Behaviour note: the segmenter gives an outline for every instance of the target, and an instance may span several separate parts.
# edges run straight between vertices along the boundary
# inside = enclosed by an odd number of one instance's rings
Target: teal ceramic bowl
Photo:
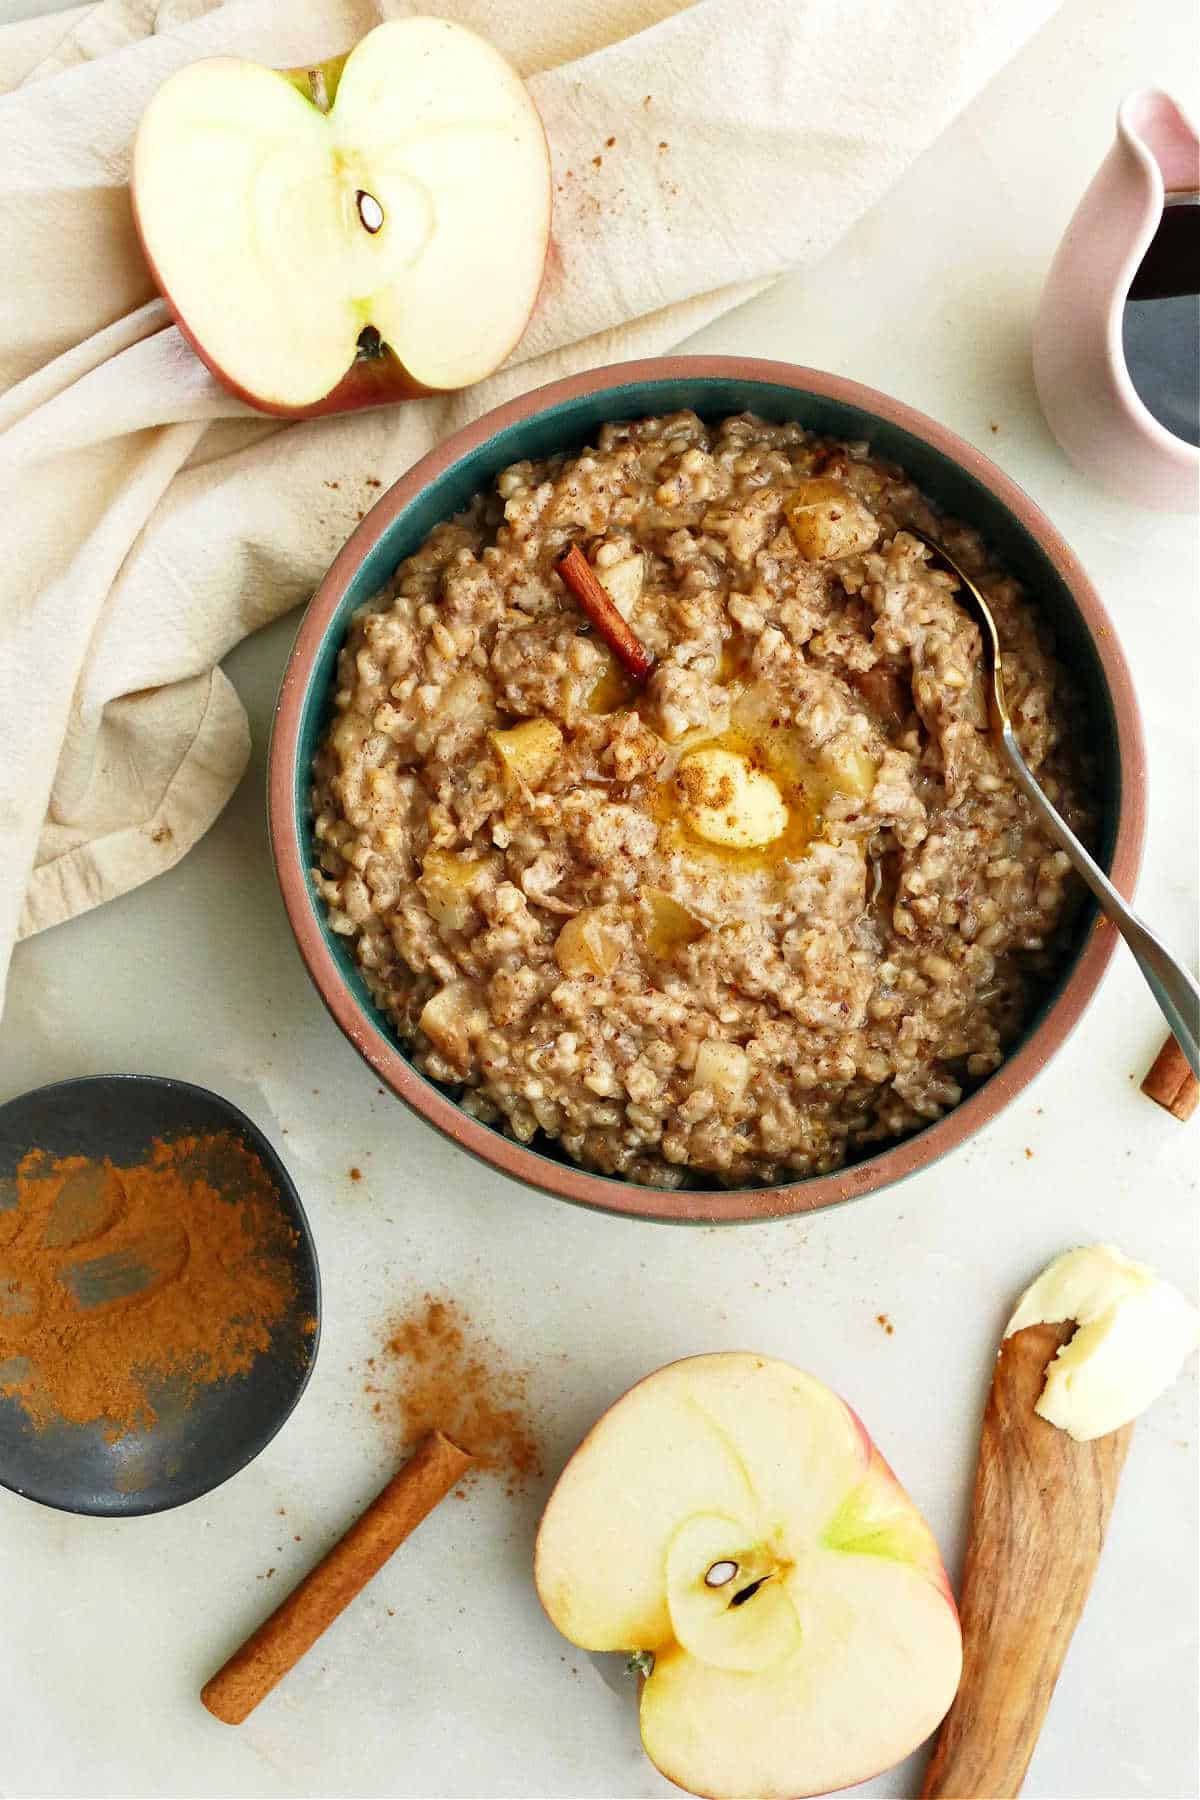
[[[754,1189],[688,1188],[667,1192],[583,1171],[549,1143],[525,1146],[466,1114],[453,1095],[420,1075],[373,1001],[344,940],[330,930],[311,881],[310,772],[314,751],[328,716],[338,654],[354,611],[385,587],[399,563],[419,547],[434,526],[459,512],[510,463],[578,449],[606,422],[689,409],[710,420],[747,410],[774,421],[794,420],[821,434],[869,441],[875,454],[898,461],[940,508],[979,529],[994,553],[1044,609],[1089,698],[1100,762],[1105,827],[1101,858],[1121,892],[1131,894],[1140,857],[1145,813],[1145,754],[1129,670],[1101,602],[1077,559],[1033,502],[981,453],[926,416],[874,390],[837,376],[787,364],[736,358],[678,357],[609,367],[557,383],[510,402],[451,437],[383,495],[343,547],[309,607],[285,672],[276,712],[269,771],[270,830],[283,899],[304,961],[331,1014],[377,1075],[426,1120],[471,1153],[518,1180],[577,1203],[639,1217],[705,1223],[759,1219],[809,1211],[868,1193],[924,1168],[978,1130],[1030,1081],[1065,1039],[1098,985],[1116,941],[1089,905],[1080,913],[1075,944],[1058,985],[1004,1065],[940,1121],[835,1174]]]

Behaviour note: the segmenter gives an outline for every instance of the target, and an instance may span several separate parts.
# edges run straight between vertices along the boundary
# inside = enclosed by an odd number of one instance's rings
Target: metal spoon
[[[990,734],[1007,759],[1019,787],[1051,835],[1088,886],[1102,911],[1117,927],[1132,952],[1192,1070],[1200,1078],[1200,986],[1129,907],[1090,854],[1055,809],[1024,762],[1007,709],[1002,678],[1001,648],[993,615],[977,585],[938,541],[911,526],[904,526],[909,535],[920,541],[956,576],[968,601],[967,607],[981,627]]]

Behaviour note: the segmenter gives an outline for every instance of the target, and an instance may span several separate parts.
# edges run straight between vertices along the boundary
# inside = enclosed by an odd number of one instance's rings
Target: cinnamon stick
[[[1141,1085],[1141,1091],[1181,1122],[1188,1120],[1200,1105],[1200,1082],[1192,1071],[1176,1039],[1172,1036],[1167,1039]]]
[[[474,1459],[440,1431],[432,1431],[355,1524],[203,1688],[201,1702],[219,1721],[239,1725],[304,1655],[433,1508],[445,1497]]]
[[[654,658],[634,633],[595,574],[578,544],[571,544],[557,559],[556,568],[559,575],[603,640],[632,679],[640,682],[647,678],[654,665]]]

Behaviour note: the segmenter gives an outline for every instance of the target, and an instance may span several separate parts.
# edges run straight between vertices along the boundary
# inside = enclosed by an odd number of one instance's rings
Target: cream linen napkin
[[[416,6],[373,0],[101,0],[100,4],[0,31],[0,843],[0,990],[14,938],[62,921],[169,868],[209,826],[237,784],[249,752],[246,716],[218,661],[245,635],[307,597],[363,509],[441,436],[504,398],[581,367],[663,350],[791,269],[817,260],[1057,6],[1045,0],[611,0],[442,0]],[[135,244],[125,183],[131,139],[144,104],[165,75],[197,56],[230,52],[289,67],[343,51],[378,20],[412,11],[438,11],[489,36],[528,78],[552,144],[555,187],[553,277],[527,335],[507,368],[467,394],[288,427],[256,416],[225,394],[183,344],[151,287]]]

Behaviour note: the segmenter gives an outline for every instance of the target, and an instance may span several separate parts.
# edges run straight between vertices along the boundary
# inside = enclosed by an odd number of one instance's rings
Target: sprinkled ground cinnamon
[[[499,1478],[512,1496],[543,1474],[542,1456],[529,1418],[526,1391],[528,1371],[514,1364],[452,1299],[425,1294],[417,1304],[387,1321],[384,1345],[367,1362],[364,1392],[373,1398],[373,1411],[397,1431],[399,1449],[408,1451],[431,1429],[440,1428],[473,1454],[474,1464],[464,1479],[469,1484],[479,1473]],[[465,1498],[464,1486],[455,1491]]]
[[[0,1394],[17,1396],[37,1429],[58,1421],[103,1424],[112,1439],[156,1422],[155,1398],[166,1382],[171,1384],[172,1404],[188,1404],[197,1387],[249,1370],[294,1300],[295,1284],[289,1253],[295,1234],[281,1210],[273,1181],[261,1161],[229,1132],[156,1143],[143,1163],[121,1168],[80,1156],[54,1159],[39,1149],[26,1154],[0,1210]]]

